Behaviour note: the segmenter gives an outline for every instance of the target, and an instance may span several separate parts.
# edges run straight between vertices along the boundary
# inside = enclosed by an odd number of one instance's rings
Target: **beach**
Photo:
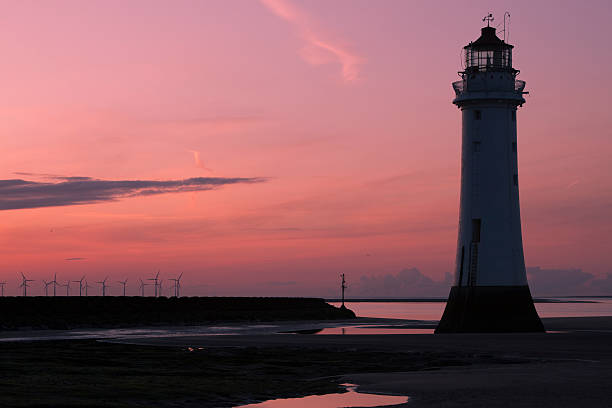
[[[425,407],[497,406],[546,407],[577,406],[608,407],[610,392],[608,385],[612,379],[612,317],[543,318],[548,333],[520,334],[395,334],[343,335],[281,334],[143,336],[133,335],[126,339],[27,341],[2,343],[0,402],[3,406],[100,406],[148,406],[227,407],[273,399],[344,391],[340,383],[358,384],[358,391],[408,396],[411,400],[404,406]],[[277,325],[282,329],[317,326],[317,321],[299,323],[284,322]]]
[[[277,337],[243,336],[224,339],[175,338],[146,343],[178,346],[215,347],[223,346],[264,348],[273,347],[285,347],[311,349],[353,350],[366,355],[370,353],[395,353],[400,360],[414,355],[413,366],[407,364],[405,372],[394,364],[387,373],[382,366],[376,368],[382,372],[360,374],[361,364],[355,359],[355,371],[341,376],[338,381],[359,384],[359,391],[410,396],[409,406],[420,407],[446,406],[451,407],[483,406],[560,407],[567,406],[610,407],[611,392],[608,384],[612,382],[612,317],[543,318],[548,334],[461,334],[429,335],[309,336]],[[421,356],[420,367],[417,363],[417,356]]]

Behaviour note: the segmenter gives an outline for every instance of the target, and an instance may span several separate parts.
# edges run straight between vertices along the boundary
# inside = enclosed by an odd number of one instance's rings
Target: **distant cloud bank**
[[[117,200],[131,197],[186,192],[212,190],[225,185],[257,183],[264,182],[266,178],[241,178],[201,177],[178,180],[103,180],[86,177],[67,177],[51,175],[46,175],[51,181],[43,182],[18,179],[0,180],[0,210],[9,210],[48,207],[90,204]],[[19,173],[24,176],[29,173]]]
[[[425,275],[416,268],[406,268],[395,274],[389,274],[373,276],[363,276],[357,281],[350,284],[346,297],[365,298],[386,298],[433,297],[446,297],[454,281],[452,274],[446,273],[443,280],[435,280]],[[533,296],[538,297],[552,296],[601,295],[612,295],[612,272],[603,276],[596,276],[577,268],[557,269],[548,269],[537,267],[528,267],[527,272],[529,284]]]
[[[398,274],[389,274],[377,276],[362,276],[360,280],[354,285],[346,295],[350,297],[395,297],[399,298],[406,297],[443,297],[447,295],[452,284],[452,275],[446,272],[444,280],[436,281],[421,273],[417,268],[402,269]]]
[[[533,294],[537,296],[590,295],[612,295],[612,273],[609,273],[602,277],[598,277],[592,274],[576,268],[560,269],[545,269],[538,267],[529,267],[527,270],[529,284]]]

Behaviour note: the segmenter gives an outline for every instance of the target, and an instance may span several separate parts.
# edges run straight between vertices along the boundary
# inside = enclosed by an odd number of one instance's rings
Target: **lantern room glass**
[[[473,47],[466,47],[465,58],[465,62],[466,70],[473,71],[512,70],[512,55],[511,48],[500,48],[502,47],[489,48]]]

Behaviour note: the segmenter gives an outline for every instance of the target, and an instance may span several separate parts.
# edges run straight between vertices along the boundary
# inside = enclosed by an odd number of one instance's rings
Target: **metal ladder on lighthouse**
[[[469,286],[475,286],[477,282],[477,277],[478,255],[478,242],[471,242],[471,261],[469,273]]]

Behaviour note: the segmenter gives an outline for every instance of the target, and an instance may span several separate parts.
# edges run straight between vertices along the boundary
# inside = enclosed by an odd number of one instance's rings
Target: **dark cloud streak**
[[[0,180],[0,210],[9,210],[90,204],[119,200],[123,198],[185,192],[213,190],[225,185],[259,183],[267,180],[263,178],[241,178],[201,177],[178,180],[103,180],[86,177],[71,177],[53,176],[58,182],[40,182],[18,179]]]

